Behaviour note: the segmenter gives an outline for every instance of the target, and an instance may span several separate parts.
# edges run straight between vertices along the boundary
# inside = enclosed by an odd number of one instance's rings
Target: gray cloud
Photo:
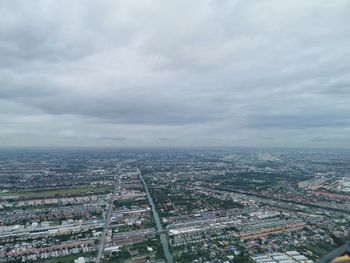
[[[116,145],[189,145],[336,146],[334,138],[349,138],[350,90],[350,27],[350,4],[347,0],[331,1],[321,0],[301,1],[289,0],[285,1],[267,0],[252,2],[240,0],[221,1],[199,0],[167,2],[158,0],[146,1],[106,1],[1,1],[0,9],[0,121],[3,125],[0,131],[0,145],[17,145],[23,143],[30,145],[70,144],[75,139],[77,144]],[[331,138],[318,142],[313,138]],[[340,146],[350,147],[349,142]]]
[[[267,127],[272,128],[298,129],[314,128],[331,127],[336,127],[340,128],[345,127],[350,127],[350,120],[349,116],[325,116],[319,115],[309,116],[311,115],[303,116],[273,116],[256,116],[252,117],[251,125],[257,128],[263,128]]]

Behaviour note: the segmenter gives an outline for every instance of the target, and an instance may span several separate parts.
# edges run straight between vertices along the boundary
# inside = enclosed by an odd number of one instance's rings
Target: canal
[[[152,198],[151,197],[146,183],[143,177],[142,176],[140,170],[139,172],[139,176],[144,186],[146,191],[147,197],[151,206],[151,208],[156,225],[157,230],[160,234],[160,240],[163,248],[164,254],[166,258],[167,263],[173,263],[173,258],[169,250],[169,246],[167,238],[160,220],[160,218],[157,211],[154,203]]]

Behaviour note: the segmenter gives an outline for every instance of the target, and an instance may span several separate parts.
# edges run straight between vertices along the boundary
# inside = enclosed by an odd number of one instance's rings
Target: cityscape
[[[350,263],[350,0],[59,0],[0,0],[0,263]]]
[[[0,262],[209,262],[306,263],[315,262],[331,251],[340,246],[349,238],[350,220],[350,151],[328,150],[229,148],[216,149],[206,148],[171,149],[155,148],[151,149],[71,149],[3,150],[0,154]]]

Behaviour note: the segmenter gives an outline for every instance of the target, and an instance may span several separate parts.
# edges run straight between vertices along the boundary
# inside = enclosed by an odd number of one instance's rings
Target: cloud
[[[0,133],[0,144],[9,144],[28,133],[27,140],[30,145],[40,145],[65,143],[70,145],[69,140],[83,144],[88,140],[93,144],[100,145],[109,142],[117,144],[168,145],[251,145],[292,146],[296,144],[313,146],[313,138],[339,136],[343,138],[349,129],[350,95],[350,58],[349,17],[350,5],[347,0],[333,1],[318,0],[304,1],[286,0],[288,1],[267,0],[252,2],[240,0],[221,1],[199,0],[168,2],[158,0],[126,1],[10,1],[0,3],[0,97],[0,121],[3,125]],[[332,140],[325,140],[323,146],[332,146]],[[292,134],[296,141],[287,140]],[[1,139],[10,136],[11,140]]]
[[[273,116],[253,116],[251,122],[254,127],[259,128],[266,128],[264,127],[273,128],[300,129],[312,128],[333,127],[337,127],[341,128],[350,126],[350,120],[349,116],[324,116],[320,115],[306,116]]]

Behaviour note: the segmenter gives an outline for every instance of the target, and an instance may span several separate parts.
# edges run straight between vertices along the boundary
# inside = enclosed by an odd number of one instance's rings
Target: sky
[[[170,1],[158,0],[76,0],[44,1],[36,0],[10,1],[0,0],[0,147],[93,146],[135,147],[152,146],[209,146],[310,147],[350,148],[350,0],[183,0]]]

